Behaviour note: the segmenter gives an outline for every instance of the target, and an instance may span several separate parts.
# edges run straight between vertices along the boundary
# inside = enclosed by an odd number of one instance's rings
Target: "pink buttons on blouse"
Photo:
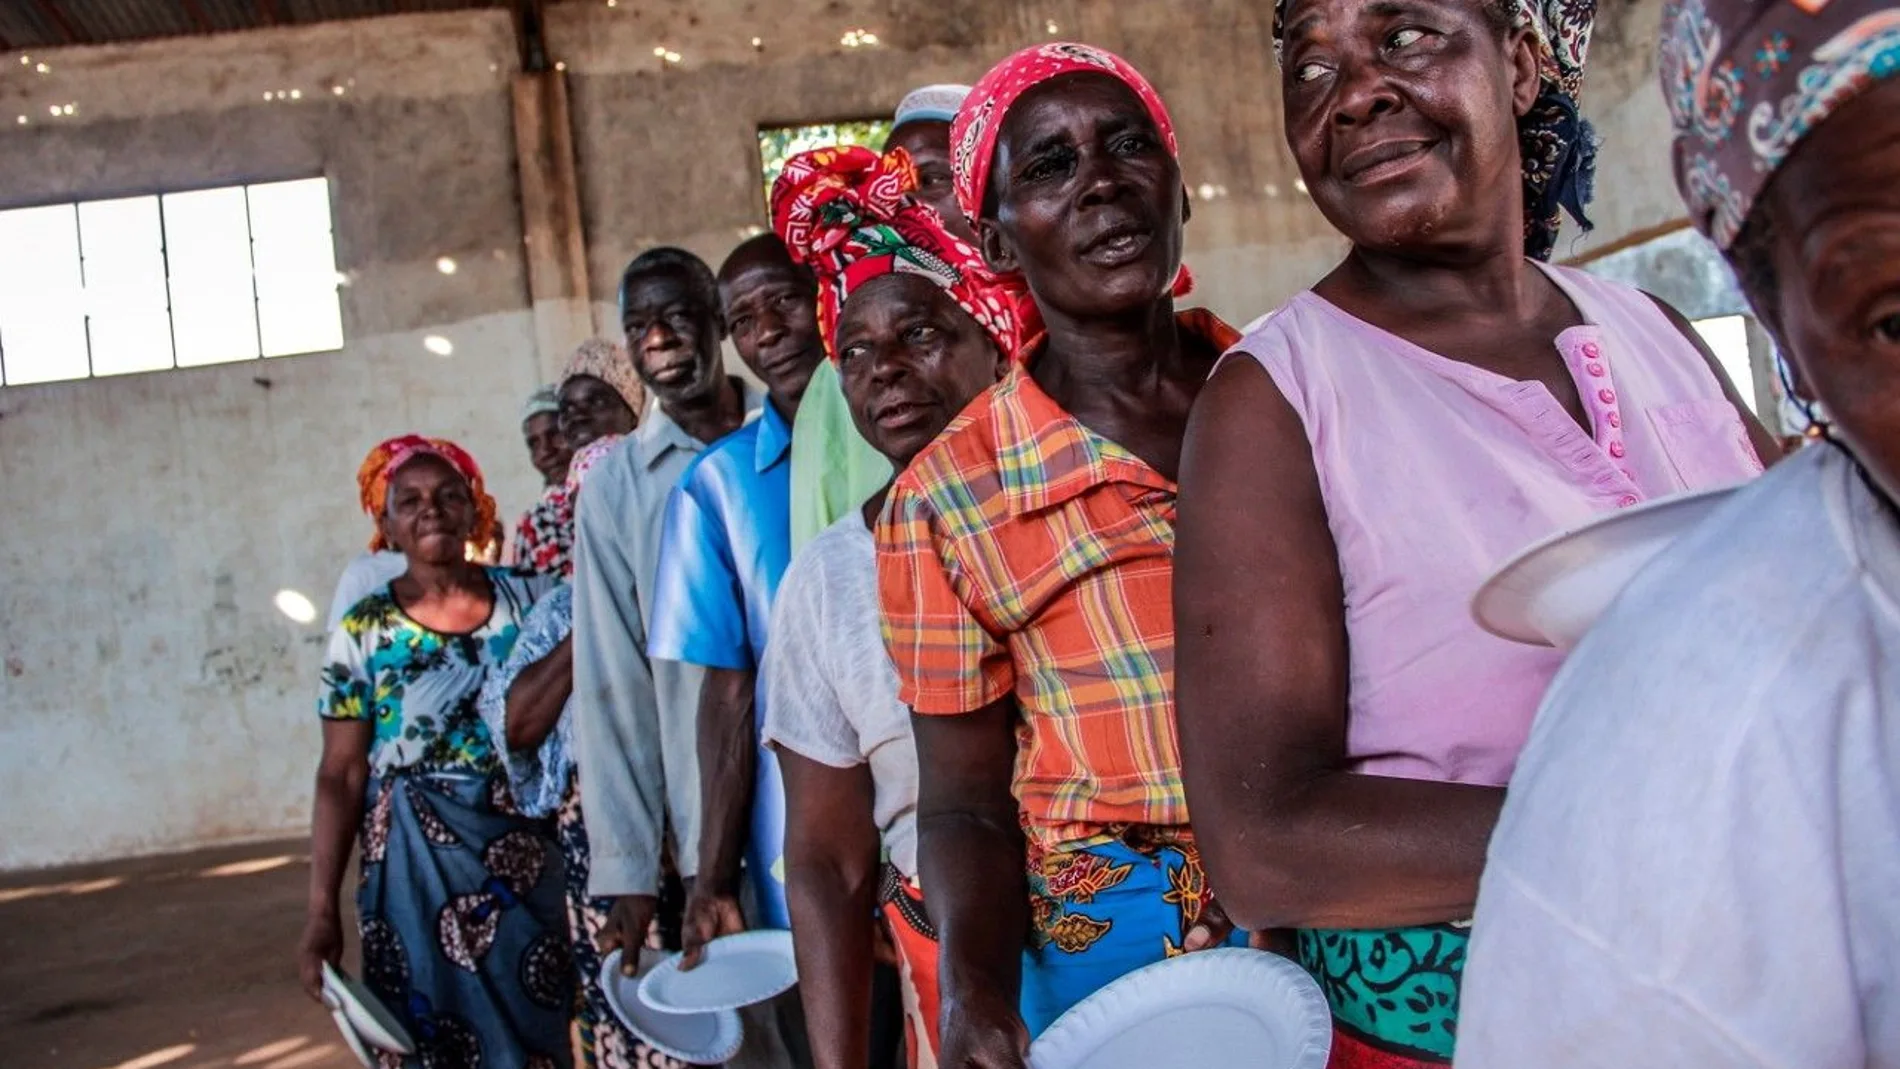
[[[1638,504],[1639,500],[1635,495],[1626,495],[1620,496],[1617,502],[1617,507],[1622,508],[1627,508]]]
[[[1608,373],[1606,365],[1601,360],[1601,347],[1595,342],[1588,342],[1581,346],[1580,352],[1585,359],[1584,369],[1591,378],[1604,379]],[[1604,419],[1610,429],[1619,431],[1622,426],[1621,416],[1615,407],[1617,399],[1615,391],[1606,384],[1597,391],[1596,397],[1605,408]],[[1616,460],[1622,460],[1626,455],[1626,446],[1620,438],[1613,438],[1606,447],[1609,455]],[[1632,495],[1626,495],[1618,500],[1618,507],[1628,507],[1637,503],[1638,499]],[[1621,468],[1624,475],[1633,479],[1627,468]]]

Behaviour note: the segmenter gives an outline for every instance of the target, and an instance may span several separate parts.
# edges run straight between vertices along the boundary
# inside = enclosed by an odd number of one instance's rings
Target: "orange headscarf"
[[[476,511],[474,528],[470,533],[471,544],[487,542],[496,521],[497,510],[495,500],[487,493],[480,468],[470,454],[450,440],[409,434],[389,439],[372,448],[360,466],[357,477],[360,505],[367,516],[376,517],[382,514],[386,506],[389,481],[402,466],[420,456],[435,456],[449,463],[469,484]],[[368,545],[373,552],[389,548],[379,523]]]

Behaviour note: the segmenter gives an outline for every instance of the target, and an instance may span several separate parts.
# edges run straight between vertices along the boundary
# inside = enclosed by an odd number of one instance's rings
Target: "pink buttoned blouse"
[[[1541,382],[1513,380],[1430,352],[1358,319],[1308,291],[1252,326],[1233,351],[1257,359],[1303,419],[1343,575],[1350,658],[1348,752],[1354,770],[1402,777],[1492,785],[1507,783],[1541,697],[1564,656],[1559,651],[1510,643],[1480,630],[1468,608],[1480,582],[1524,546],[1593,515],[1673,493],[1742,482],[1763,470],[1741,420],[1703,356],[1642,292],[1574,270],[1540,265],[1575,304],[1584,322],[1555,338],[1595,431],[1584,431]]]

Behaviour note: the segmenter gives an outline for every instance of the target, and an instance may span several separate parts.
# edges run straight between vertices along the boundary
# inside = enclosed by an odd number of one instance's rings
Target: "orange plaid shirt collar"
[[[1176,486],[1119,445],[1088,430],[1019,368],[966,409],[899,479],[878,532],[882,620],[905,702],[924,715],[955,715],[1014,693],[1024,708],[1015,785],[1031,842],[1038,850],[1067,849],[1115,836],[1122,824],[1177,825],[1185,821],[1166,670],[1172,647],[1153,627],[1167,612],[1166,548]],[[1129,524],[1095,538],[1074,529],[1090,517],[1054,515],[1116,484],[1138,493],[1108,493],[1103,508],[1126,508]],[[1209,344],[1228,345],[1236,333],[1207,312],[1184,313],[1181,327]],[[1093,626],[1075,626],[1078,596],[1108,614]],[[1007,636],[1029,632],[1020,645]]]
[[[1172,492],[1176,485],[1118,445],[1090,431],[1051,398],[1026,373],[1047,340],[1043,334],[1026,342],[1023,356],[990,395],[990,415],[997,443],[996,464],[1010,514],[1019,517],[1060,505],[1106,483],[1119,482]],[[1223,351],[1240,340],[1239,332],[1211,312],[1197,308],[1180,312],[1176,318],[1183,333],[1205,339]]]

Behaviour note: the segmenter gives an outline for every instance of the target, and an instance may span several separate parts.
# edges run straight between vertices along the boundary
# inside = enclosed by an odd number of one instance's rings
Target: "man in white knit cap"
[[[975,238],[955,199],[949,147],[949,124],[971,89],[967,86],[943,84],[923,87],[912,91],[900,102],[894,117],[893,129],[883,148],[887,151],[900,147],[909,152],[918,169],[919,187],[914,196],[936,210],[952,234],[974,244]]]

